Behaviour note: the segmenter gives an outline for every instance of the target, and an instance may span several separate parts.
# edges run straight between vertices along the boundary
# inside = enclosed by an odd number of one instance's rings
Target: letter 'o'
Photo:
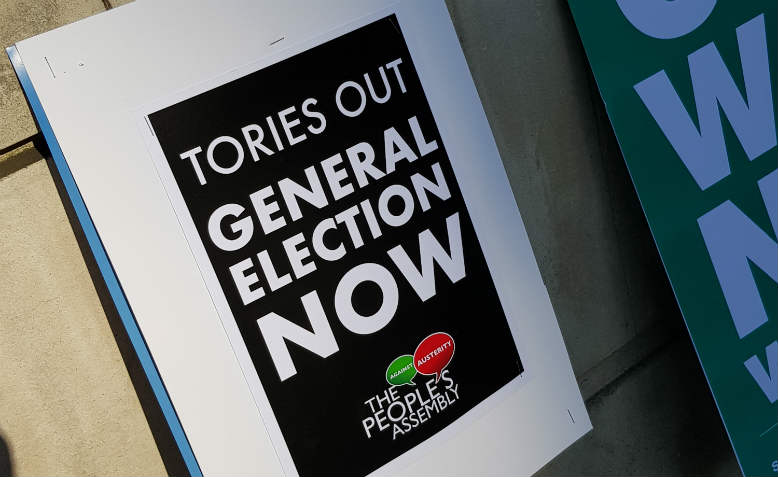
[[[716,0],[616,0],[617,4],[628,21],[641,32],[654,38],[663,39],[673,39],[690,33],[702,24],[709,16],[716,4]]]
[[[335,294],[335,307],[337,315],[342,324],[352,332],[359,334],[371,334],[381,329],[389,323],[395,315],[399,301],[399,293],[396,281],[389,271],[384,267],[375,263],[364,263],[357,266],[348,271],[338,283]],[[376,284],[380,287],[382,294],[382,301],[380,307],[373,315],[367,316],[361,315],[354,310],[352,299],[354,290],[359,284],[370,281]]]
[[[364,89],[357,83],[353,81],[346,81],[339,86],[336,92],[336,105],[341,113],[349,117],[355,117],[360,115],[364,111],[366,104],[366,95]],[[359,106],[354,110],[350,110],[345,107],[342,102],[342,95],[347,87],[353,88],[359,94],[360,98]]]

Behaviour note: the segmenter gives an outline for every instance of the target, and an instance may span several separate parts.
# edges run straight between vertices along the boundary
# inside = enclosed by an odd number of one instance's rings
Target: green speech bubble
[[[386,373],[386,378],[388,383],[395,386],[403,385],[404,384],[415,385],[412,381],[417,372],[413,365],[413,355],[402,355],[395,359],[388,367]]]

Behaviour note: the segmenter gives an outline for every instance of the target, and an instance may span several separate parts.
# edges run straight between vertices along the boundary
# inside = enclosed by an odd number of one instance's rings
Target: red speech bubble
[[[416,369],[420,374],[436,376],[436,384],[440,379],[442,370],[450,363],[453,356],[455,347],[453,338],[449,334],[442,332],[432,333],[419,344],[414,353],[414,365]]]

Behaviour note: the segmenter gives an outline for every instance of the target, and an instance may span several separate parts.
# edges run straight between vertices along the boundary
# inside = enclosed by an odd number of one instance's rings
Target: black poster
[[[149,120],[207,254],[200,267],[212,266],[223,293],[256,370],[299,474],[366,474],[434,435],[520,374],[523,367],[449,159],[396,17],[392,15],[267,67],[149,115]]]

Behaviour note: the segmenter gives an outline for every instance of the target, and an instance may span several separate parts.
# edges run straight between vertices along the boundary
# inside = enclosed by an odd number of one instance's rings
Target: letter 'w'
[[[465,267],[459,216],[457,212],[446,218],[447,232],[450,251],[448,254],[428,229],[419,234],[419,241],[421,268],[421,273],[415,266],[405,250],[399,245],[389,250],[388,254],[422,301],[426,301],[436,293],[434,264],[437,262],[453,284],[465,277]]]
[[[725,113],[748,158],[752,161],[776,146],[776,135],[764,15],[759,15],[736,29],[747,102],[743,98],[713,41],[688,56],[688,60],[699,125],[699,132],[663,69],[633,86],[635,90],[701,189],[706,189],[730,174],[730,169],[719,108]]]

